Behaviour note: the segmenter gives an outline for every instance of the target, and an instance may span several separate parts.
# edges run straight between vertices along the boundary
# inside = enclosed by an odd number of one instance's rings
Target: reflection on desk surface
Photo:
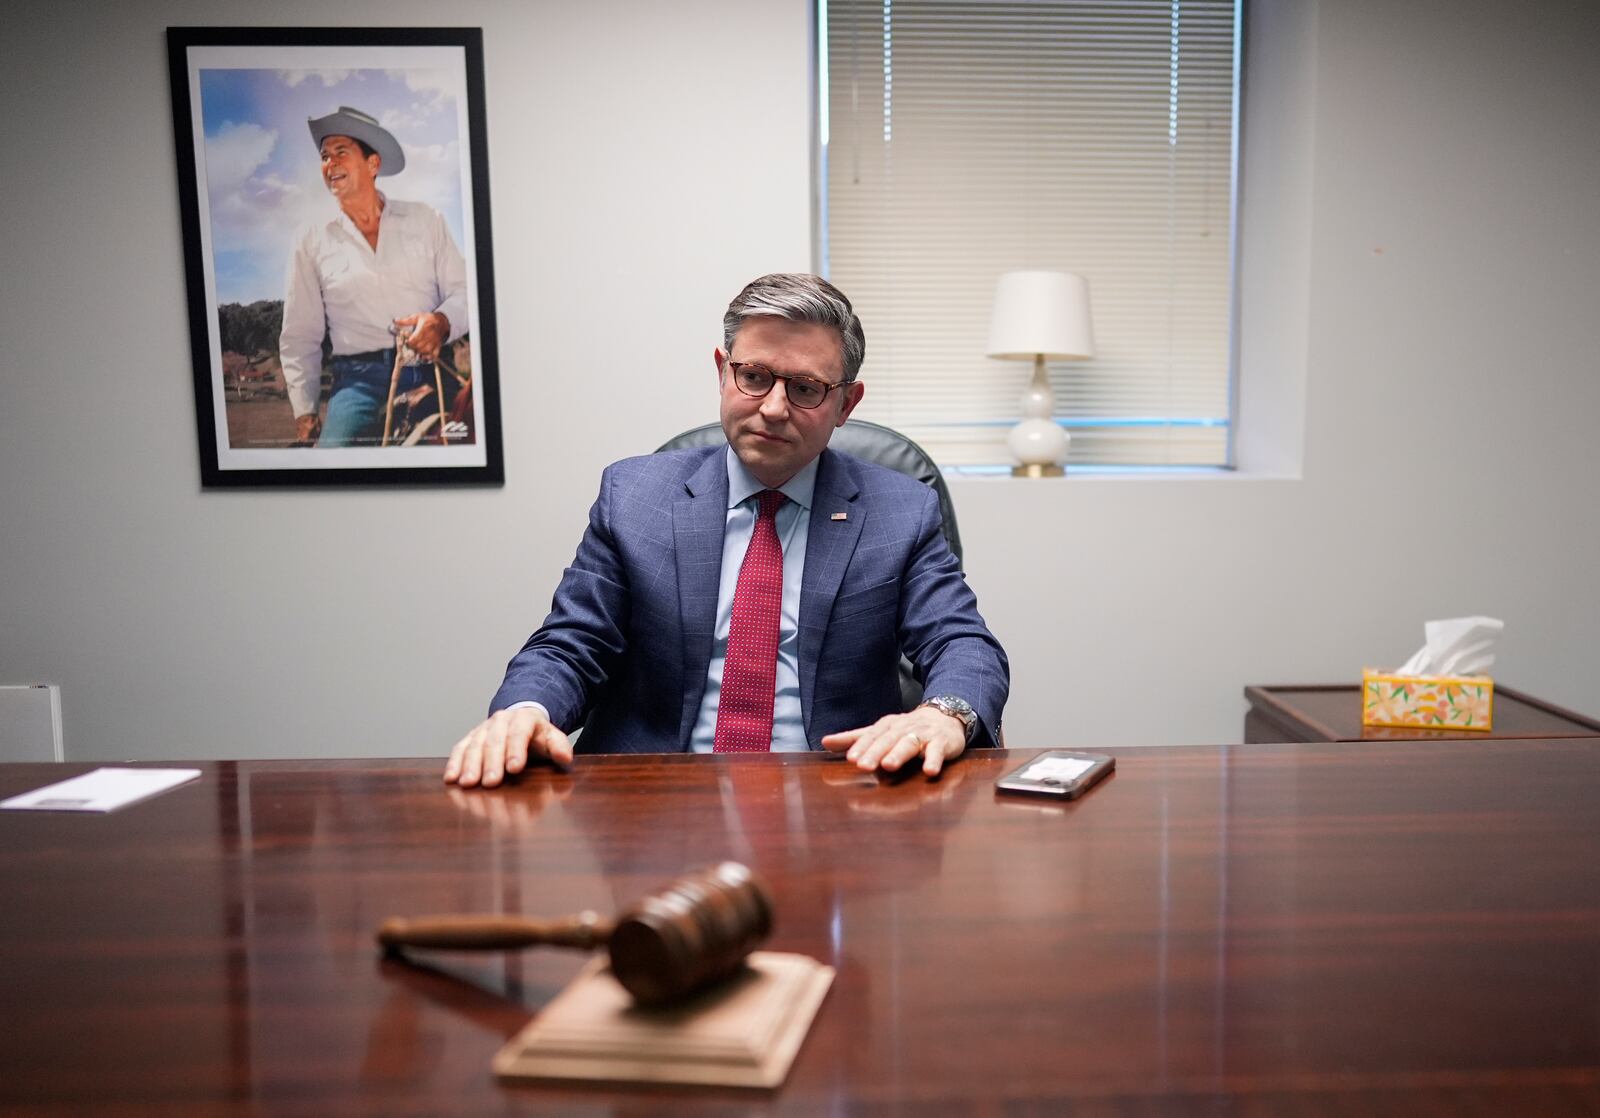
[[[776,1113],[940,1103],[970,1108],[1005,1100],[1049,1108],[1090,1099],[1110,1110],[1217,1105],[1345,1111],[1450,1109],[1471,1099],[1500,1112],[1577,1112],[1600,1103],[1600,1022],[1592,1002],[1600,961],[1600,815],[1591,808],[1600,773],[1600,739],[1122,749],[1115,778],[1069,806],[995,797],[992,784],[1024,755],[978,751],[937,780],[882,781],[820,756],[582,758],[571,772],[536,770],[506,789],[466,792],[441,786],[434,761],[209,763],[200,782],[110,817],[0,816],[0,995],[0,1108],[12,1113],[145,1109],[214,1114],[270,1111],[456,1113],[527,1109],[598,1113],[669,1104],[675,1111],[749,1106],[727,1096],[497,1084],[488,1071],[492,1053],[579,969],[582,957],[536,950],[493,957],[437,954],[416,967],[380,961],[371,934],[392,913],[614,911],[688,868],[732,857],[762,873],[778,901],[773,949],[807,953],[839,967],[839,977],[782,1091],[759,1106]],[[49,782],[76,766],[3,766],[0,795]]]

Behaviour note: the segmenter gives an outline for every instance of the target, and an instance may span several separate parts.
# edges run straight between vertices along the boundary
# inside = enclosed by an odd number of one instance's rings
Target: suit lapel
[[[812,698],[820,648],[834,602],[860,536],[866,509],[856,503],[861,490],[846,460],[826,449],[820,458],[810,517],[799,616],[798,652],[801,701],[805,713],[807,741],[811,740]],[[840,513],[846,514],[844,519],[834,519]]]
[[[685,493],[674,500],[673,523],[683,645],[684,701],[681,717],[680,742],[688,741],[702,699],[712,650],[727,510],[728,483],[725,447],[710,454],[685,484]]]

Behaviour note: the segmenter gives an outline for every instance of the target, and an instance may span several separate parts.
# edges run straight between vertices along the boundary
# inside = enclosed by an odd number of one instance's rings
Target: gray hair
[[[865,355],[864,330],[847,297],[829,282],[815,275],[795,273],[779,273],[763,276],[749,283],[729,305],[724,317],[724,350],[731,353],[735,337],[745,317],[771,316],[828,326],[838,331],[842,345],[843,382],[856,380]]]

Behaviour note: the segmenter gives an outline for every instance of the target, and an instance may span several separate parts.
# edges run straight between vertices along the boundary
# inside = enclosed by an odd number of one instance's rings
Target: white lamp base
[[[1054,419],[1054,396],[1047,377],[1043,355],[1036,355],[1032,381],[1022,397],[1021,410],[1024,417],[1011,431],[1007,440],[1010,451],[1020,465],[1013,467],[1012,475],[1032,477],[1063,476],[1071,437]]]
[[[1064,476],[1065,470],[1063,466],[1042,464],[1031,464],[1029,465],[1014,465],[1011,469],[1012,476],[1036,478],[1045,477],[1057,477]]]

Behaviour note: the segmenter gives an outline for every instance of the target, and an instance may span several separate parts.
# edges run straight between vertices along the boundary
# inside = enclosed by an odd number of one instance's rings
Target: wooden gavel
[[[471,950],[500,950],[542,945],[592,949],[607,945],[612,973],[639,1004],[650,1006],[673,1002],[736,973],[747,955],[772,933],[772,904],[761,882],[743,864],[728,862],[684,876],[648,895],[613,922],[591,911],[549,921],[499,915],[390,918],[377,930],[377,941],[389,953],[405,947]]]

